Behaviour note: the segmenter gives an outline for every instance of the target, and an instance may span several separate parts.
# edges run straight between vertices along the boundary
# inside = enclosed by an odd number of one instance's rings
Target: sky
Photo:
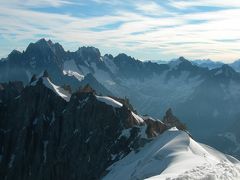
[[[125,53],[138,59],[143,60],[168,60],[182,56],[189,59],[210,59],[217,61],[231,62],[240,58],[240,0],[151,0],[45,0],[0,0],[0,57],[6,57],[13,49],[24,50],[30,42],[34,42],[41,38],[51,39],[54,42],[58,42],[63,45],[65,50],[75,51],[82,46],[94,46],[100,49],[103,55],[106,53],[116,55],[120,53]]]

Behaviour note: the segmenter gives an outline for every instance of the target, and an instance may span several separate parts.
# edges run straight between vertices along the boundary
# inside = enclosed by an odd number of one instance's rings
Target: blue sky
[[[0,0],[0,57],[6,57],[13,49],[24,50],[28,44],[42,38],[50,39],[55,42],[60,42],[66,50],[76,51],[79,46],[94,46],[100,49],[102,54],[109,53],[116,55],[123,52],[142,60],[167,60],[181,56],[191,59],[207,59],[218,60],[229,62],[240,58],[240,0],[160,0],[156,1],[152,0],[110,0],[28,0],[24,1],[18,0]]]

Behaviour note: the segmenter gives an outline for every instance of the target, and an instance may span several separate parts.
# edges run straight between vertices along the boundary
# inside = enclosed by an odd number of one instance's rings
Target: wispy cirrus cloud
[[[139,2],[135,4],[136,9],[145,14],[155,15],[159,15],[163,14],[167,12],[168,11],[159,4],[153,1],[149,1],[148,3],[144,2],[140,2],[142,1]]]
[[[0,56],[5,56],[14,48],[23,49],[30,41],[34,41],[42,37],[53,39],[55,41],[59,41],[68,49],[73,50],[82,45],[91,45],[99,47],[105,53],[113,53],[114,55],[121,52],[125,52],[140,59],[170,59],[179,56],[185,56],[192,59],[197,58],[211,58],[215,60],[233,60],[240,57],[240,49],[239,44],[240,36],[239,32],[240,28],[238,17],[240,17],[240,3],[234,0],[230,2],[225,0],[220,2],[216,0],[177,1],[175,0],[161,1],[136,1],[128,2],[124,0],[120,1],[115,0],[110,2],[103,0],[82,1],[56,0],[29,1],[24,5],[19,4],[20,1],[13,0],[0,5],[0,21],[1,25],[0,30]]]
[[[191,8],[196,7],[211,7],[228,8],[239,8],[240,6],[240,1],[236,0],[230,0],[232,1],[226,0],[198,0],[194,1],[180,0],[171,0],[169,4],[174,7],[181,9]]]
[[[23,2],[24,1],[18,0],[11,0],[9,1],[5,1],[1,2],[1,6],[16,7],[20,8],[21,7],[58,7],[66,5],[76,4],[78,2],[66,0],[38,0],[40,1],[32,0],[27,0]]]

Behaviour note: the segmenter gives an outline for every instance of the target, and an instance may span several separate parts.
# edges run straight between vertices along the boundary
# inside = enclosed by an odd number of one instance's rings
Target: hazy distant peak
[[[181,56],[178,58],[179,61],[184,62],[189,62],[185,57]]]
[[[127,55],[128,54],[123,53],[118,54],[115,58],[117,60],[136,60],[136,59],[132,57]]]
[[[168,64],[169,64],[170,68],[176,68],[180,66],[192,66],[192,63],[183,57],[182,56],[178,58],[178,59],[170,61]]]
[[[89,53],[93,53],[96,54],[100,56],[101,55],[99,49],[92,46],[82,46],[84,47],[79,47],[77,51],[79,53],[87,53],[85,54]]]
[[[222,69],[224,73],[235,73],[235,70],[233,68],[226,64],[223,64],[221,68]]]
[[[21,52],[17,50],[14,49],[9,55],[10,56],[18,55],[22,53]]]
[[[106,54],[102,57],[106,58],[105,57],[109,59],[114,59],[113,55],[109,54]]]
[[[223,64],[222,66],[213,70],[215,72],[214,75],[216,76],[228,78],[229,77],[236,78],[234,77],[239,77],[239,74],[230,66],[226,64]]]

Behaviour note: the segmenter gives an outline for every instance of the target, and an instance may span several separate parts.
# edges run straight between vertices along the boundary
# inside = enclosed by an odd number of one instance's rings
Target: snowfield
[[[64,75],[73,76],[80,81],[83,80],[84,76],[82,72],[80,72],[80,71],[76,64],[74,60],[70,60],[65,62],[64,61],[63,73]]]
[[[154,180],[158,179],[177,180],[197,179],[206,180],[210,179],[211,180],[231,180],[240,179],[240,162],[232,157],[224,154],[210,147],[195,141],[185,132],[177,130],[176,128],[172,128],[161,135],[148,144],[145,145],[138,153],[132,152],[124,158],[108,168],[109,172],[103,179],[106,180],[130,180],[143,179]]]

